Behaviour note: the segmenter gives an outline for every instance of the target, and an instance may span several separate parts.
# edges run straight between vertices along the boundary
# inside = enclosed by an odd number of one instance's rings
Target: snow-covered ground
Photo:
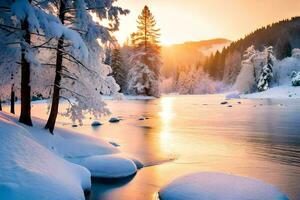
[[[238,200],[251,200],[249,199],[258,200],[288,200],[288,198],[285,194],[281,193],[278,189],[271,185],[263,182],[259,180],[238,176],[220,173],[206,172],[201,173],[197,173],[188,175],[178,178],[160,190],[159,194],[160,200],[181,200],[185,199],[194,200]]]
[[[300,97],[300,87],[296,87],[287,85],[283,85],[281,86],[273,87],[267,90],[262,92],[258,92],[247,94],[239,94],[238,92],[234,92],[226,93],[225,96],[228,99],[236,99],[240,98],[249,99],[299,99]]]
[[[240,95],[242,99],[243,98],[252,98],[250,99],[256,98],[254,99],[263,98],[278,98],[282,99],[286,98],[287,99],[293,99],[300,98],[300,87],[289,86],[287,85],[284,85],[280,86],[274,87],[262,92],[260,92],[249,94]]]
[[[152,96],[148,96],[136,95],[138,96],[132,95],[122,95],[122,100],[147,100],[156,99],[156,98]],[[112,100],[116,97],[110,96],[104,96],[106,95],[102,96],[102,99],[105,100]]]
[[[12,115],[0,112],[0,154],[1,160],[0,171],[6,173],[0,173],[0,199],[84,199],[84,190],[89,190],[91,185],[90,178],[92,176],[102,178],[120,178],[132,175],[137,172],[137,165],[140,169],[141,163],[135,159],[129,159],[115,147],[109,143],[100,139],[66,130],[61,128],[56,128],[54,136],[43,128],[44,120],[34,119],[34,127],[29,127],[18,123],[16,117]]]

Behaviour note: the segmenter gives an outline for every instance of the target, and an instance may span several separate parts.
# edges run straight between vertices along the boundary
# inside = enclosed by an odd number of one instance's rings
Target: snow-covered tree
[[[241,70],[238,76],[237,77],[235,84],[235,88],[239,91],[245,93],[250,93],[255,91],[256,89],[256,74],[255,61],[254,59],[258,56],[259,52],[256,50],[255,49],[253,45],[249,47],[248,47],[244,53],[242,62],[241,63]]]
[[[159,33],[160,30],[155,28],[156,24],[154,17],[147,6],[145,6],[138,18],[137,22],[138,24],[137,28],[138,28],[137,32],[133,33],[131,36],[131,44],[133,48],[131,59],[132,60],[131,64],[132,66],[130,70],[128,75],[129,79],[128,90],[131,91],[135,91],[134,94],[139,94],[151,96],[160,96],[159,86],[160,78],[159,79],[161,62],[160,53],[160,48],[158,39],[160,34]]]
[[[264,50],[264,53],[266,57],[266,62],[262,69],[262,71],[258,80],[258,81],[257,85],[258,91],[267,91],[265,90],[269,89],[270,83],[273,77],[273,62],[271,57],[273,56],[273,48],[271,47],[269,47]]]
[[[150,67],[139,60],[142,58],[135,58],[143,55],[136,54],[132,56],[131,67],[128,73],[128,91],[130,94],[139,95],[143,95],[147,96],[151,95],[152,96],[159,97],[160,93],[159,87],[159,83],[157,80],[158,78],[154,72],[149,68]]]
[[[295,58],[300,59],[300,49],[298,48],[296,48],[292,50],[292,57]]]
[[[8,32],[5,34],[13,36],[12,37],[13,42],[3,44],[12,49],[14,56],[8,58],[13,58],[21,67],[20,73],[21,81],[20,93],[21,105],[20,122],[28,125],[32,125],[31,118],[31,108],[32,82],[31,84],[32,76],[31,78],[33,66],[41,66],[36,55],[40,47],[44,46],[44,44],[35,45],[32,41],[33,41],[35,37],[43,37],[48,39],[61,37],[63,34],[68,40],[72,40],[75,48],[79,49],[85,46],[79,36],[76,32],[66,28],[58,19],[44,10],[41,5],[48,1],[30,0],[8,0],[6,1],[1,1],[0,10],[1,8],[1,22],[0,26],[2,30]],[[1,35],[1,39],[6,37]],[[5,60],[4,65],[8,64]]]
[[[56,48],[57,52],[56,57],[56,69],[50,114],[45,128],[53,132],[58,112],[59,100],[61,98],[67,99],[70,105],[65,115],[70,117],[74,121],[78,120],[81,124],[85,112],[90,113],[97,117],[104,113],[109,113],[101,99],[101,94],[117,94],[119,88],[112,76],[108,76],[111,72],[111,68],[102,62],[105,58],[103,49],[98,41],[99,39],[103,43],[110,41],[111,37],[110,32],[118,29],[119,21],[119,15],[127,14],[128,11],[112,4],[116,1],[96,0],[52,0],[57,7],[58,15],[62,23],[68,27],[76,30],[80,32],[85,44],[87,48],[88,55],[83,59],[67,47],[63,35],[59,40]],[[109,27],[102,26],[97,22],[95,22],[92,15],[101,20],[105,19],[109,21]]]
[[[124,65],[121,54],[121,51],[119,47],[117,47],[112,50],[111,59],[110,65],[112,69],[112,75],[121,89],[121,90],[119,91],[124,92],[126,88],[127,76],[127,72]]]
[[[277,61],[273,54],[272,47],[266,47],[263,51],[259,51],[254,48],[254,46],[250,46],[244,53],[243,58],[241,65],[241,70],[237,78],[235,83],[235,87],[239,92],[246,93],[250,93],[258,91],[262,91],[269,88],[271,82],[273,77],[274,77],[273,72],[273,64]]]
[[[200,72],[195,66],[190,66],[185,70],[181,70],[176,85],[177,91],[181,94],[194,94],[194,92],[198,84]]]
[[[300,86],[300,72],[293,71],[291,75],[292,80],[291,81],[293,86]]]

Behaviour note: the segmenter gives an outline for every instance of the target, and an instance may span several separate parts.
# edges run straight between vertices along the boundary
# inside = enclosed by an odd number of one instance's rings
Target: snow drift
[[[0,170],[0,199],[43,199],[47,200],[84,199],[84,190],[88,190],[91,186],[90,177],[90,172],[85,168],[67,161],[54,154],[47,149],[30,138],[30,133],[25,129],[15,123],[0,117],[0,155],[1,159]]]
[[[34,119],[34,127],[26,126],[18,123],[16,117],[10,114],[0,112],[0,155],[1,159],[0,164],[0,199],[49,199],[53,200],[60,199],[84,199],[84,190],[89,190],[91,185],[90,177],[105,178],[122,178],[133,175],[137,172],[137,168],[140,168],[141,164],[138,160],[128,158],[125,154],[121,154],[118,149],[106,141],[93,137],[70,131],[57,127],[54,135],[49,134],[43,127],[44,120]]]
[[[196,173],[181,177],[172,182],[159,191],[159,196],[161,200],[182,200],[186,199],[193,200],[247,200],[253,199],[254,200],[288,200],[288,197],[273,186],[265,183],[259,180],[252,179],[244,177],[220,173],[206,172],[204,173]]]

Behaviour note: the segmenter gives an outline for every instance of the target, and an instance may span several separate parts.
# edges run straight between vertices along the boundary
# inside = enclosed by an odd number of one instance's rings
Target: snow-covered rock
[[[93,177],[102,178],[122,178],[130,176],[136,173],[137,172],[137,168],[134,162],[126,157],[121,155],[115,154],[113,155],[99,155],[91,156],[83,158],[79,158],[76,160],[72,160],[76,163],[77,162],[81,165],[85,166],[88,170],[89,169]]]
[[[89,190],[91,185],[90,178],[90,173],[86,168],[69,162],[56,155],[43,146],[38,143],[32,138],[30,133],[26,129],[7,119],[0,117],[0,199],[30,199],[59,200],[72,199],[76,200],[85,199],[84,194],[84,190]]]
[[[97,126],[101,126],[103,124],[101,122],[97,121],[93,121],[91,124],[91,126],[96,127]]]
[[[112,123],[116,123],[120,121],[120,119],[115,117],[111,117],[113,118],[110,118],[109,122]]]
[[[256,179],[249,178],[221,173],[206,172],[204,173],[196,173],[181,177],[172,182],[163,188],[159,192],[159,196],[161,200],[183,200],[187,199],[192,200],[249,200],[288,200],[288,197],[273,186]]]

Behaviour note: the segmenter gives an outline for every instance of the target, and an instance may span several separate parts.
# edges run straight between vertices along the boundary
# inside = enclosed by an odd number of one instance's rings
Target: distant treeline
[[[285,57],[290,56],[293,48],[300,48],[300,17],[294,17],[288,20],[284,20],[261,28],[253,32],[246,36],[242,39],[232,42],[230,46],[226,47],[220,52],[218,51],[207,59],[204,65],[204,69],[212,78],[217,80],[221,80],[227,83],[234,83],[235,80],[240,71],[241,66],[241,62],[243,53],[249,46],[254,45],[255,48],[260,50],[264,48],[264,46],[273,46],[275,55],[279,60]]]

